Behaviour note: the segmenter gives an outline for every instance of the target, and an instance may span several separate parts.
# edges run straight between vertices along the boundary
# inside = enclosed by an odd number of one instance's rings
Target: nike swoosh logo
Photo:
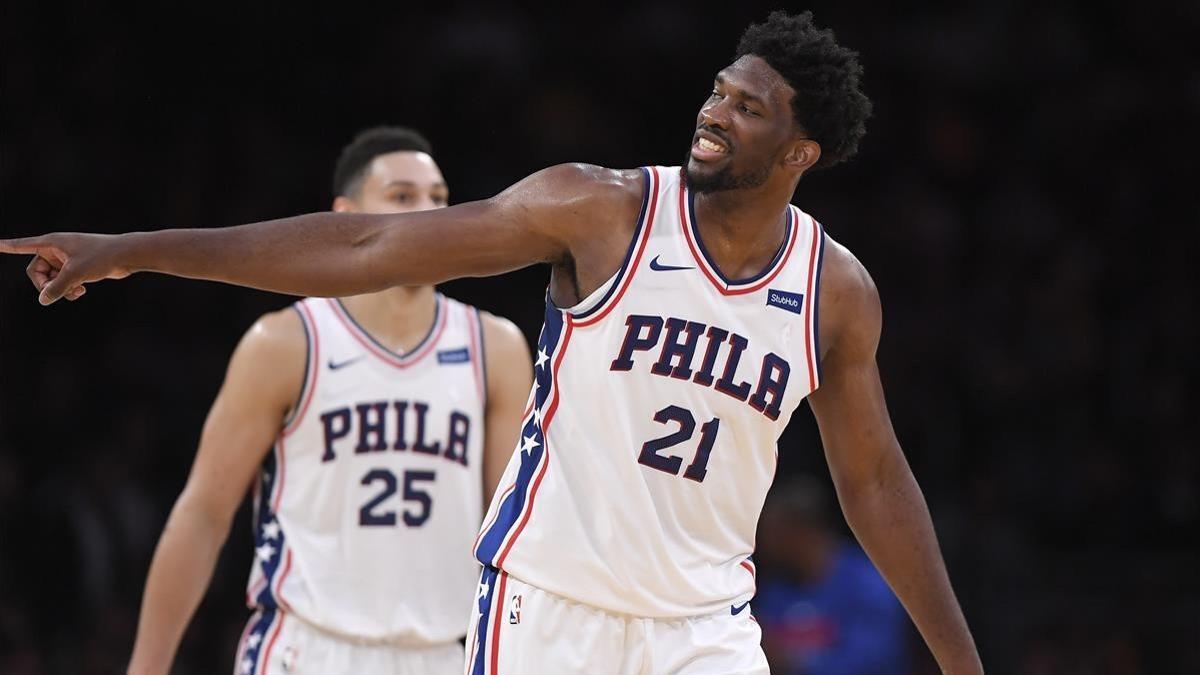
[[[738,606],[731,605],[731,615],[738,615],[749,605],[750,601],[747,601]]]
[[[330,370],[336,370],[352,364],[356,362],[362,358],[362,354],[358,356],[338,363],[331,359],[328,362],[328,366]]]
[[[660,256],[656,255],[654,259],[652,259],[649,266],[653,271],[664,271],[687,270],[695,269],[695,267],[689,266],[678,266],[662,264],[658,262]]]

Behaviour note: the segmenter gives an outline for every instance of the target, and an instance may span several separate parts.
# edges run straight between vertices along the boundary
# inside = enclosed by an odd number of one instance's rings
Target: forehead
[[[423,152],[407,151],[399,151],[376,156],[370,163],[367,174],[367,183],[382,185],[397,182],[413,183],[424,186],[444,183],[444,179],[436,163],[431,156]]]
[[[773,68],[762,58],[754,55],[745,55],[719,72],[716,77],[727,85],[740,89],[769,103],[784,105],[789,104],[795,92],[781,74]]]

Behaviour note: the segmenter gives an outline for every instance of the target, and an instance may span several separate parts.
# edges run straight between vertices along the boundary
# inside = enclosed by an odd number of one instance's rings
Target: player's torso
[[[574,309],[559,310],[548,303],[536,373],[535,406],[526,420],[521,452],[512,461],[477,546],[477,556],[536,586],[600,607],[643,616],[684,616],[714,611],[753,594],[753,546],[757,519],[776,466],[775,442],[796,406],[818,383],[815,308],[823,239],[819,225],[796,208],[788,209],[785,242],[771,265],[755,278],[729,284],[709,261],[696,234],[688,192],[681,190],[678,169],[657,167],[650,171],[652,189],[624,266],[611,281]]]
[[[310,341],[306,378],[295,418],[290,420],[267,459],[256,487],[254,523],[256,553],[247,596],[252,605],[281,607],[327,630],[358,637],[416,643],[456,640],[465,630],[463,612],[470,600],[477,567],[469,551],[481,515],[484,379],[481,335],[477,310],[438,295],[436,316],[426,339],[403,356],[390,352],[359,327],[337,299],[309,299],[296,304]]]

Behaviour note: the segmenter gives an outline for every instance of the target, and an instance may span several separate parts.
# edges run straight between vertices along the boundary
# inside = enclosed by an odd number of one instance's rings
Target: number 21
[[[673,422],[679,424],[679,429],[669,435],[648,441],[642,446],[638,461],[647,466],[677,476],[684,460],[680,456],[659,454],[661,451],[689,440],[694,433],[696,424],[693,414],[688,410],[676,405],[671,405],[658,411],[653,418],[658,423],[665,424]],[[701,436],[698,448],[692,462],[684,472],[683,477],[702,483],[706,475],[706,468],[720,424],[719,418],[714,418],[700,426]]]

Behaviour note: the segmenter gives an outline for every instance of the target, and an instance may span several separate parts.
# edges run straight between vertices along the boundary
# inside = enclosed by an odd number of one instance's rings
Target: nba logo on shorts
[[[521,615],[522,596],[519,594],[511,596],[509,611],[509,623],[515,625],[520,623]]]

